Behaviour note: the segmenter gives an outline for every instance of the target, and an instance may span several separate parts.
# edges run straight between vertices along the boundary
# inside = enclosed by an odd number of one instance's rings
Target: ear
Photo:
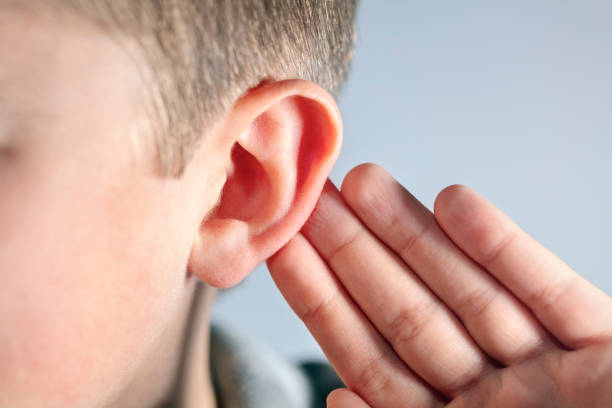
[[[222,137],[233,145],[228,151],[226,180],[217,206],[202,222],[192,248],[188,266],[191,272],[210,285],[217,287],[230,287],[241,281],[255,267],[277,251],[295,235],[306,221],[314,207],[339,152],[342,134],[341,118],[334,100],[325,90],[310,82],[297,80],[267,83],[251,91],[237,102],[221,129]]]

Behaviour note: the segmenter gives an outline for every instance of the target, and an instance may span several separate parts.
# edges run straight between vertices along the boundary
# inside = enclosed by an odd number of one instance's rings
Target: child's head
[[[304,223],[338,153],[341,134],[339,114],[326,89],[334,94],[342,82],[349,62],[353,34],[354,2],[345,0],[225,1],[207,0],[115,1],[77,0],[0,0],[0,406],[90,407],[113,403],[128,393],[144,395],[135,405],[161,397],[172,380],[167,374],[174,369],[196,277],[212,286],[229,287],[241,280],[253,267],[280,248]]]

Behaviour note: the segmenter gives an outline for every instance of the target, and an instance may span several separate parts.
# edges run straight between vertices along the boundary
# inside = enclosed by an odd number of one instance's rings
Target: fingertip
[[[381,176],[389,176],[389,173],[385,169],[378,165],[371,163],[364,163],[355,167],[349,171],[343,180],[341,187],[341,192],[344,193],[354,192],[359,190],[364,187],[369,183],[375,180]]]
[[[434,202],[434,217],[442,228],[449,234],[449,229],[466,229],[468,225],[472,225],[477,217],[478,213],[483,207],[479,203],[481,197],[472,189],[464,185],[459,184],[455,184],[445,188],[439,193]]]
[[[443,189],[437,196],[434,202],[434,214],[439,212],[444,213],[451,208],[464,205],[467,198],[475,193],[471,188],[461,184],[453,184]]]
[[[346,389],[335,389],[329,393],[326,399],[326,404],[328,408],[332,408],[335,406],[339,406],[338,403],[342,400],[343,396],[343,391]]]
[[[383,187],[396,180],[385,169],[378,165],[371,163],[364,163],[353,168],[345,177],[341,186],[341,195],[348,205],[355,211],[359,209],[368,209],[372,204],[372,202],[379,199],[381,191],[385,191]]]
[[[370,408],[358,395],[351,391],[347,389],[343,388],[339,388],[332,391],[328,396],[326,400],[327,408]]]

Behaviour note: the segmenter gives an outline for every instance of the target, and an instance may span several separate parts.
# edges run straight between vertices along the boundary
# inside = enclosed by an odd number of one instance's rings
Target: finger
[[[373,236],[354,216],[343,201],[337,189],[330,182],[325,188],[315,210],[302,230],[304,235],[327,262],[360,308],[402,359],[422,378],[442,393],[451,396],[476,379],[487,369],[491,367],[487,359],[452,313],[431,293],[403,262]]]
[[[503,213],[470,189],[463,186],[451,186],[440,193],[435,204],[436,218],[449,237],[471,257],[485,268],[532,310],[541,323],[567,347],[574,348],[601,338],[612,336],[612,303],[609,297],[579,276],[563,262],[519,228]]]
[[[351,391],[346,389],[337,389],[332,391],[327,398],[327,408],[370,408],[370,406],[363,401],[358,395]]]
[[[291,307],[302,320],[318,342],[332,365],[347,386],[359,392],[368,404],[378,407],[398,407],[405,406],[407,398],[416,401],[418,406],[429,407],[442,405],[439,398],[402,362],[348,296],[340,283],[304,237],[299,234],[280,251],[268,261],[268,268],[276,284]]]
[[[553,346],[545,331],[522,304],[510,293],[476,263],[467,256],[445,235],[436,222],[432,213],[417,200],[382,168],[374,165],[362,165],[352,170],[343,181],[342,194],[351,208],[375,234],[398,254],[448,307],[457,314],[473,338],[492,358],[506,365],[520,361]]]

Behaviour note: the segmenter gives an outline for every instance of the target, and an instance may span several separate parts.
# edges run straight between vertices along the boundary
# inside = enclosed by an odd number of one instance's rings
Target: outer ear
[[[222,137],[231,142],[227,162],[227,177],[218,205],[202,222],[192,248],[189,264],[190,271],[214,287],[230,287],[242,280],[253,268],[277,251],[300,229],[313,209],[339,152],[342,134],[340,114],[333,99],[325,90],[310,82],[299,80],[268,83],[251,91],[236,104],[221,129]]]

